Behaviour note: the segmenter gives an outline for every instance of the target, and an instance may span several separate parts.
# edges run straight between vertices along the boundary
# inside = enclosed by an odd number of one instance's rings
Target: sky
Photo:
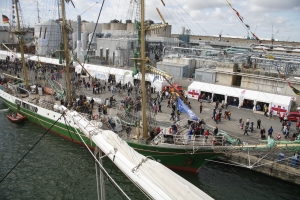
[[[247,37],[247,29],[241,22],[234,12],[229,6],[226,0],[145,0],[146,8],[145,10],[146,14],[145,19],[150,19],[158,23],[162,21],[157,12],[156,7],[159,9],[164,18],[172,27],[172,33],[176,34],[182,32],[182,26],[186,29],[190,29],[192,35],[217,35],[221,33],[224,36],[240,36]],[[300,42],[300,0],[228,0],[243,18],[245,23],[249,25],[252,32],[260,38],[272,38],[272,25],[273,29],[274,38],[283,41],[294,41]],[[22,16],[24,23],[28,26],[34,26],[38,21],[38,15],[41,21],[58,18],[57,4],[57,0],[21,0]],[[107,23],[113,19],[122,20],[124,23],[127,18],[134,19],[136,14],[129,14],[136,12],[130,12],[130,7],[136,0],[106,0],[104,4],[102,12],[100,16],[99,23]],[[66,5],[67,18],[71,20],[76,20],[77,15],[81,15],[83,20],[96,22],[102,5],[102,0],[73,0],[75,8],[70,3]],[[11,18],[11,0],[0,0],[0,9],[1,13]],[[37,8],[38,3],[39,13]]]

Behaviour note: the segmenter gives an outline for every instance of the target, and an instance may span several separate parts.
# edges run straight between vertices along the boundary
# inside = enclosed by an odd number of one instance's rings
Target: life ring
[[[96,120],[98,119],[98,114],[97,114],[93,116],[93,119]]]

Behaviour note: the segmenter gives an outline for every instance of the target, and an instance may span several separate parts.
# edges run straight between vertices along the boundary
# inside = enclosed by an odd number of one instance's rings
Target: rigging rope
[[[177,4],[189,17],[195,21],[201,29],[205,32],[207,36],[209,35],[205,30],[205,29],[201,27],[203,26],[199,26],[201,25],[197,22],[196,22],[197,21],[193,18],[192,17],[187,11],[183,9],[181,5],[179,4],[178,3],[176,0],[174,0],[175,2],[176,4],[177,2]]]
[[[95,26],[92,37],[93,38],[98,24],[99,20],[103,7],[103,6],[105,2],[105,0],[103,0],[102,3],[99,14],[98,15],[98,16]],[[91,40],[88,47],[87,52],[88,53],[89,52],[92,41],[92,38]],[[84,65],[86,61],[86,59],[84,59],[84,62],[82,66],[84,66]]]
[[[51,126],[37,141],[25,154],[15,165],[0,181],[0,183],[14,170],[17,166],[31,151],[41,140],[51,129],[61,118],[64,114],[64,112]]]

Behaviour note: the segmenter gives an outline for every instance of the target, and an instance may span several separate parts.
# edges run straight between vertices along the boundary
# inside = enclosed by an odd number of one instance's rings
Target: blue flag
[[[154,75],[153,82],[155,82],[158,78],[159,80],[159,76],[157,74],[155,77]]]
[[[188,114],[190,118],[196,121],[198,121],[198,118],[188,106],[178,97],[177,100],[177,110],[181,111],[179,112],[184,112]]]

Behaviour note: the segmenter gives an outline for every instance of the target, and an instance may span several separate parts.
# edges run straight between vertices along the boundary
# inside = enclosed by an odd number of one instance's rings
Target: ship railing
[[[188,145],[196,147],[200,147],[219,146],[224,146],[226,141],[224,137],[225,136],[217,136],[209,135],[206,139],[204,135],[195,136],[193,135],[190,136],[186,135],[175,135],[167,133],[164,130],[156,136],[150,143],[152,145],[164,144],[183,145]]]
[[[20,85],[16,85],[9,83],[7,83],[7,88],[11,89],[13,91],[14,95],[14,96],[19,97],[19,93],[21,93],[21,91],[27,93],[28,93],[29,98],[31,98],[30,96],[30,92],[24,88],[19,86]]]
[[[157,145],[158,143],[162,143],[163,142],[163,138],[164,132],[163,131],[159,133],[150,143],[152,145]]]

